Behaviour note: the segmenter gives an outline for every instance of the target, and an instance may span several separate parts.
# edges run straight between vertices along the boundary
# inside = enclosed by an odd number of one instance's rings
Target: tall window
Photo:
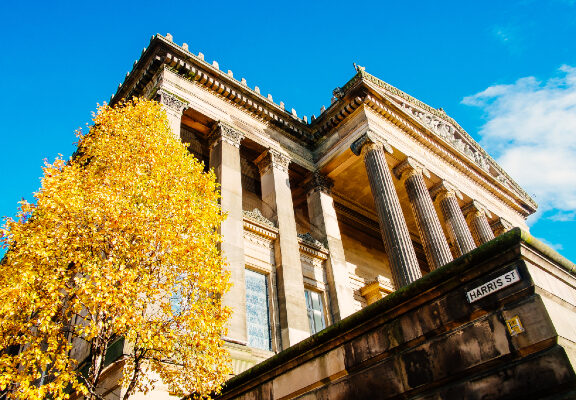
[[[325,328],[325,321],[321,293],[305,289],[305,294],[307,309],[308,317],[310,326],[310,330],[311,334],[314,334]]]
[[[269,313],[269,301],[267,279],[266,275],[250,270],[245,270],[246,290],[246,312],[248,336],[248,344],[252,347],[258,348],[266,350],[271,350],[271,339]]]

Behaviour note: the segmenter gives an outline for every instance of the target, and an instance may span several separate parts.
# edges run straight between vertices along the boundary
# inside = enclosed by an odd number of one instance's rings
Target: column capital
[[[463,214],[468,218],[474,215],[478,215],[485,214],[488,218],[492,217],[491,213],[488,211],[486,207],[479,202],[475,200],[472,200],[471,202],[466,205],[462,208]]]
[[[402,181],[415,174],[419,174],[424,176],[430,179],[430,174],[428,170],[420,163],[411,157],[407,157],[406,159],[396,166],[393,170],[394,173],[397,178]]]
[[[208,138],[210,144],[210,148],[216,145],[221,141],[224,141],[238,148],[240,147],[240,143],[244,137],[244,134],[231,126],[221,121],[219,121],[213,128]]]
[[[508,231],[513,228],[513,226],[510,222],[505,219],[500,217],[490,225],[491,227],[494,231],[497,236],[503,233]]]
[[[381,149],[391,154],[393,153],[393,149],[384,138],[382,138],[372,130],[367,130],[363,135],[354,142],[352,144],[350,148],[355,155],[359,156],[369,149],[375,149],[373,148]]]
[[[334,185],[333,180],[316,170],[311,175],[305,182],[303,185],[303,187],[307,193],[314,191],[321,191],[328,194],[331,194],[331,190]]]
[[[271,168],[274,168],[286,173],[288,173],[288,167],[291,160],[289,156],[277,150],[273,149],[268,149],[262,154],[254,161],[258,167],[261,175],[262,175]]]
[[[185,109],[188,108],[188,103],[184,101],[176,96],[162,89],[157,92],[160,98],[160,103],[165,106],[166,109],[178,115],[182,114]]]
[[[458,190],[450,183],[444,180],[435,185],[430,189],[430,195],[434,201],[439,201],[443,198],[451,196],[457,197],[459,199],[463,199],[462,195],[459,190]]]

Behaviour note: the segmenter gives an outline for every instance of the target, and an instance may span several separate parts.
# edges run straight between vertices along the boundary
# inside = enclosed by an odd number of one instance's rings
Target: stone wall
[[[564,259],[520,230],[516,229],[503,235],[424,277],[230,380],[219,399],[383,399],[400,398],[423,399],[497,399],[514,398],[531,399],[550,398],[567,399],[576,397],[575,351],[576,283],[574,265]]]

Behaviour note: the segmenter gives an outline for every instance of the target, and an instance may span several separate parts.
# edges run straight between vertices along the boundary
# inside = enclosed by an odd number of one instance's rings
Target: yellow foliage
[[[105,350],[117,337],[125,337],[123,385],[129,392],[150,390],[153,386],[152,376],[159,376],[174,394],[192,393],[204,397],[217,390],[229,372],[229,360],[221,341],[229,311],[221,306],[221,295],[228,289],[228,279],[217,246],[221,239],[217,232],[223,218],[218,203],[217,186],[213,172],[203,173],[203,167],[172,134],[162,107],[154,101],[135,99],[114,107],[100,106],[88,135],[79,134],[78,151],[69,162],[60,159],[45,165],[41,188],[35,195],[35,205],[23,202],[16,219],[7,219],[0,238],[8,250],[0,268],[0,390],[9,390],[8,397],[24,399],[65,398],[74,391],[97,399],[94,389],[103,370]],[[87,362],[90,371],[82,377],[77,370],[84,360],[70,359],[71,349],[83,343],[89,347],[93,356]]]

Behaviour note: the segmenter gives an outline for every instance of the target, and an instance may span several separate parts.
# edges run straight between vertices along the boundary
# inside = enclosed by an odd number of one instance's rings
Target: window
[[[249,346],[271,351],[271,339],[269,309],[269,301],[267,277],[266,275],[250,270],[245,270],[246,292],[246,313],[248,336],[248,342]]]
[[[322,297],[321,293],[305,289],[305,296],[308,316],[310,327],[311,334],[314,334],[325,328],[325,321],[323,307]]]

